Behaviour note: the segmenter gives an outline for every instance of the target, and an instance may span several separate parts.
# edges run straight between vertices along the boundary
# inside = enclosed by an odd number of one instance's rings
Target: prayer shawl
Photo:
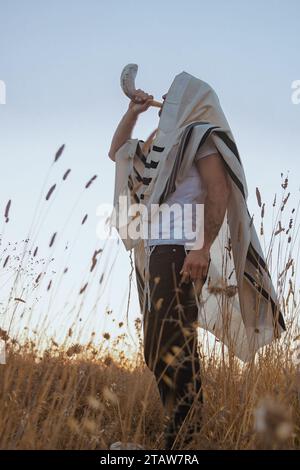
[[[197,298],[199,326],[212,333],[227,346],[239,358],[244,361],[251,360],[258,349],[278,338],[286,328],[263,252],[251,217],[247,207],[248,190],[243,167],[237,147],[215,91],[205,82],[184,71],[175,76],[167,95],[159,121],[158,131],[147,155],[142,154],[142,141],[137,139],[128,139],[116,153],[114,208],[112,224],[118,231],[127,250],[133,249],[137,284],[141,308],[144,312],[149,274],[148,267],[150,252],[142,238],[136,240],[129,237],[126,229],[136,227],[143,211],[135,210],[130,216],[118,201],[120,196],[127,196],[130,202],[150,209],[150,204],[162,204],[167,197],[185,177],[194,159],[196,153],[208,136],[212,138],[228,172],[231,188],[231,194],[223,224],[210,250],[211,260],[206,281],[200,295],[194,293]]]

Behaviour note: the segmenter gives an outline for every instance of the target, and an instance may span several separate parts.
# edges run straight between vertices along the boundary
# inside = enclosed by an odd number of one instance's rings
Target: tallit
[[[140,303],[144,312],[145,307],[149,256],[143,239],[133,239],[128,236],[128,228],[137,224],[138,211],[129,216],[119,203],[119,196],[127,197],[130,202],[150,209],[151,204],[161,204],[187,174],[197,151],[210,134],[223,160],[231,185],[231,194],[227,210],[221,229],[210,250],[211,261],[206,282],[198,299],[199,326],[214,334],[217,338],[226,344],[235,355],[244,361],[250,360],[258,349],[278,338],[285,329],[285,325],[271,278],[252,219],[247,208],[248,189],[241,159],[231,131],[215,91],[205,82],[184,71],[175,76],[168,92],[160,118],[156,136],[147,155],[142,155],[142,141],[137,139],[128,139],[116,153],[116,163],[114,205],[114,215],[123,216],[123,223],[114,218],[112,224],[117,228],[127,250],[134,249],[134,258]]]

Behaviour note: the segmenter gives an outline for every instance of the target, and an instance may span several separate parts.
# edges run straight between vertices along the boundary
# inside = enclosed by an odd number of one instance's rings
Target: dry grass
[[[91,249],[84,276],[71,293],[67,292],[68,309],[74,313],[71,325],[61,324],[65,331],[65,339],[59,342],[56,337],[47,338],[47,329],[53,320],[52,303],[70,269],[69,263],[63,265],[53,274],[51,264],[59,243],[64,244],[63,228],[50,230],[45,223],[49,206],[72,170],[63,168],[60,183],[48,183],[49,171],[27,237],[20,243],[4,243],[5,226],[13,216],[13,203],[9,200],[4,208],[4,222],[0,244],[0,260],[4,281],[0,286],[1,313],[7,313],[1,321],[0,337],[6,342],[7,357],[5,365],[0,365],[0,449],[107,449],[115,441],[137,442],[150,449],[162,447],[163,411],[152,374],[144,366],[142,351],[141,320],[136,318],[134,335],[139,348],[131,362],[124,352],[128,335],[125,322],[115,318],[111,311],[102,312],[105,320],[100,340],[93,333],[88,341],[82,341],[80,324],[84,308],[96,284],[91,310],[97,305],[114,264],[109,264],[105,244]],[[272,221],[273,230],[268,241],[265,232],[265,204],[258,189],[257,199],[261,212],[260,235],[272,274],[277,281],[276,285],[289,330],[280,341],[269,346],[259,353],[254,362],[244,365],[225,351],[220,355],[214,347],[209,354],[201,349],[204,404],[202,409],[195,410],[195,421],[202,416],[201,433],[195,434],[193,447],[200,449],[296,449],[300,448],[300,416],[299,411],[300,373],[295,352],[299,330],[299,286],[297,282],[298,237],[299,227],[296,223],[298,210],[291,206],[287,179],[283,179],[281,195],[274,199]],[[46,237],[48,253],[40,253],[38,238],[42,232]],[[52,167],[61,164],[64,145],[56,153]],[[41,301],[47,308],[36,322],[35,310]],[[78,221],[80,230],[85,229],[88,215],[85,211]],[[83,186],[82,196],[94,183],[96,176],[92,176]],[[120,332],[113,339],[110,332],[114,330]],[[56,317],[64,312],[53,312]],[[29,322],[24,326],[24,317]]]
[[[107,449],[115,441],[136,442],[149,449],[162,448],[163,413],[155,383],[151,373],[139,363],[129,369],[127,361],[118,363],[108,356],[100,358],[95,355],[92,346],[70,351],[54,346],[39,356],[32,342],[24,345],[12,344],[8,341],[8,358],[6,367],[2,365],[0,387],[0,424],[2,431],[0,445],[2,449]],[[202,366],[204,397],[202,431],[194,437],[193,449],[216,449],[299,448],[299,428],[300,418],[298,397],[300,391],[299,374],[291,362],[286,360],[286,349],[270,347],[256,363],[242,367],[233,357],[224,362],[217,356],[203,357]]]

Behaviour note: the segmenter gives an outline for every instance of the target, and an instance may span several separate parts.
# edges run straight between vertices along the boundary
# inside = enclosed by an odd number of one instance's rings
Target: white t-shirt
[[[177,187],[175,191],[168,196],[155,215],[149,226],[150,234],[148,245],[173,244],[183,244],[189,249],[195,243],[197,226],[195,221],[202,221],[204,213],[200,205],[204,203],[204,199],[205,195],[200,176],[196,163],[199,159],[218,152],[215,145],[209,136],[205,142],[196,153],[194,161],[186,177]],[[173,209],[169,208],[173,205]]]

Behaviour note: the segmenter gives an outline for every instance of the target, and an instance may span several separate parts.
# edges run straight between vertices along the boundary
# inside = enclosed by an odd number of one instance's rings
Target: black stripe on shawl
[[[168,195],[169,194],[175,190],[175,181],[179,165],[182,161],[182,159],[184,154],[184,150],[182,150],[187,139],[191,138],[190,137],[192,128],[193,128],[193,123],[186,128],[181,141],[180,147],[176,156],[174,165],[170,176],[166,183],[165,188],[160,198],[159,203],[160,205],[163,201]]]
[[[143,183],[145,185],[149,185],[152,179],[152,178],[141,177],[141,176],[135,167],[133,167],[134,170],[136,174],[136,177],[138,181]]]
[[[215,134],[221,138],[221,139],[228,147],[236,157],[241,165],[241,162],[238,150],[236,145],[224,131],[214,130],[218,128],[218,126],[217,126],[215,127],[210,128],[211,132],[213,130]],[[242,183],[231,169],[222,156],[223,160],[226,168],[229,174],[234,182],[241,192],[243,196],[244,199],[246,199],[245,195],[245,191]],[[201,142],[198,148],[204,143],[207,137],[208,136],[204,136],[205,138],[204,142],[201,141]],[[221,156],[223,155],[219,152]]]
[[[217,134],[225,144],[232,152],[236,157],[241,164],[241,162],[239,154],[237,147],[234,141],[230,139],[230,137],[223,131],[215,131],[215,134]]]
[[[159,161],[150,160],[152,161],[148,162],[145,161],[145,167],[149,169],[149,168],[152,169],[150,168],[156,169],[159,163]]]
[[[161,147],[153,145],[152,148],[153,151],[159,152],[163,152],[165,148],[166,147]]]
[[[240,161],[235,143],[222,131],[214,130],[219,128],[219,126],[213,126],[207,130],[202,138],[197,150],[199,150],[200,146],[203,145],[209,135],[212,131],[216,132],[223,141]],[[177,160],[176,159],[169,181],[166,186],[164,191],[161,196],[159,203],[160,205],[169,193],[175,190],[175,182],[178,166]],[[235,174],[229,166],[223,157],[220,152],[219,152],[222,157],[223,161],[228,172],[230,176],[236,185],[239,189],[243,196],[244,200],[246,200],[245,190],[242,183]],[[183,150],[178,153],[179,157],[181,155],[181,159],[177,158],[181,163],[183,155],[189,140],[193,127],[199,124],[208,124],[203,122],[196,122],[187,127],[185,137],[183,137],[183,145],[182,143]],[[236,153],[232,150],[236,149]]]
[[[172,193],[175,189],[175,182],[177,174],[183,159],[184,153],[189,141],[193,128],[193,126],[189,126],[187,129],[186,133],[184,135],[181,148],[182,147],[183,149],[179,153],[177,158],[175,159],[175,163],[172,170],[170,177],[165,189],[166,195]]]
[[[142,153],[142,155],[137,154],[142,163],[144,164],[145,168],[152,168],[156,169],[159,163],[159,161],[156,161],[152,160],[149,162],[147,162],[145,157]]]
[[[249,247],[247,253],[247,259],[261,272],[260,268],[262,267],[267,274],[270,279],[271,277],[268,268],[264,260],[254,248],[251,242],[250,241]],[[250,252],[252,251],[253,253]]]
[[[140,182],[142,182],[143,179],[136,168],[133,166],[133,169],[136,175],[137,180]]]
[[[152,160],[149,162],[147,162],[146,157],[143,153],[141,149],[140,145],[138,145],[136,151],[136,153],[138,157],[142,162],[146,168],[157,168],[159,161],[156,161]]]
[[[249,275],[245,270],[244,275],[258,292],[263,295],[263,296],[266,300],[271,302],[271,305],[273,317],[275,321],[278,321],[279,325],[284,329],[282,330],[286,330],[284,319],[281,312],[280,311],[272,298],[262,286],[259,286],[257,282],[253,279],[251,275]]]
[[[239,189],[242,194],[244,199],[246,200],[245,192],[244,189],[243,185],[236,175],[235,174],[231,169],[223,157],[222,157],[224,164],[229,174],[236,185]]]
[[[154,145],[152,146],[152,150],[159,152],[163,152],[165,148],[166,147],[162,147]],[[143,139],[142,141],[140,138],[139,142],[140,144],[140,142],[145,143]],[[140,150],[140,145],[138,147]],[[150,148],[149,150],[148,154],[150,152]]]
[[[148,177],[150,178],[143,177],[143,184],[145,185],[149,185],[152,180],[152,178]]]
[[[253,264],[255,268],[259,270],[259,271],[262,276],[263,274],[261,270],[260,265],[258,261],[255,257],[250,251],[248,248],[247,255],[247,259]]]
[[[240,164],[241,164],[241,162],[236,144],[229,137],[224,131],[220,131],[216,130],[217,131],[214,131],[237,158]],[[223,157],[220,152],[219,152],[222,157],[223,161],[228,172],[234,182],[239,189],[243,196],[244,200],[246,200],[246,197],[244,188],[242,183],[231,169]],[[250,215],[249,212],[248,210],[248,214]]]
[[[142,151],[140,143],[142,141],[139,141],[136,149],[136,155],[137,153],[138,157],[142,158],[142,157],[146,158],[145,157]]]
[[[210,128],[205,132],[205,133],[202,138],[198,147],[197,150],[197,152],[200,148],[205,142],[210,134],[213,130],[218,129],[219,126],[214,126]]]
[[[236,157],[240,163],[242,163],[241,162],[236,144],[229,137],[224,131],[222,131],[214,130],[218,128],[219,127],[217,126],[209,129],[208,131],[214,131],[228,147]],[[245,191],[242,183],[231,169],[223,157],[220,152],[219,152],[222,157],[223,161],[228,172],[234,182],[241,192],[243,196],[244,199],[246,199],[245,195]],[[203,143],[201,140],[199,147],[198,148],[199,151],[200,146],[204,143],[207,137],[208,136],[204,135],[205,139]]]
[[[186,129],[183,135],[180,147],[176,156],[175,162],[170,176],[167,182],[164,190],[159,201],[160,205],[166,197],[175,190],[175,183],[176,177],[179,167],[181,163],[193,129],[196,123],[191,123]],[[209,128],[202,138],[198,148],[204,143],[206,139],[208,134],[210,133],[212,129],[218,128],[218,126]],[[206,124],[208,123],[200,122],[196,124]]]
[[[128,186],[134,198],[137,203],[140,203],[140,200],[136,193],[133,190],[133,185],[131,177],[129,175],[128,182]]]

